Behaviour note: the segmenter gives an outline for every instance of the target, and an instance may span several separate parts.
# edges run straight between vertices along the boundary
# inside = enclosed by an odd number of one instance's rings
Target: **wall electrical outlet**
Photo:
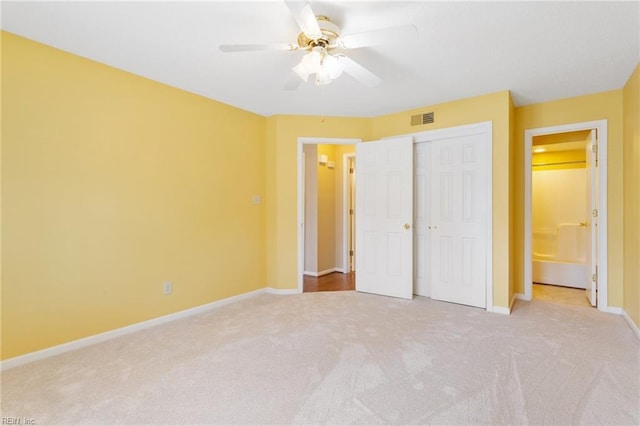
[[[163,293],[164,295],[168,295],[172,293],[172,282],[170,281],[168,281],[163,283]]]

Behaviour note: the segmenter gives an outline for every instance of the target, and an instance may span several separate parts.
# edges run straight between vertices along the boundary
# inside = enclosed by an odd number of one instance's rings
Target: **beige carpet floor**
[[[350,292],[324,292],[288,296],[262,295],[197,316],[187,318],[59,356],[2,372],[2,415],[33,419],[37,425],[60,424],[537,424],[560,425],[579,424],[640,424],[640,343],[622,317],[593,309],[538,301],[517,303],[511,317],[418,297],[410,301]]]

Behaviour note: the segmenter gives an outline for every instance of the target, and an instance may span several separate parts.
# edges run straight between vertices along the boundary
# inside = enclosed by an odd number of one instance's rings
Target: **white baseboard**
[[[527,301],[531,301],[531,298],[527,298],[523,293],[514,293],[514,298],[520,300]]]
[[[268,287],[241,294],[192,308],[148,320],[120,328],[112,330],[33,352],[5,360],[0,362],[0,372],[36,361],[79,349],[116,338],[179,319],[195,315],[219,308],[223,306],[266,293],[282,295],[298,294],[300,291],[296,289],[276,289]]]
[[[634,323],[634,322],[624,309],[622,309],[622,316],[627,323],[630,327],[638,339],[640,340],[640,329],[637,324]]]
[[[510,315],[511,311],[511,309],[510,308],[497,306],[494,305],[491,309],[487,309],[487,312],[490,312],[505,315]]]
[[[306,275],[315,277],[319,277],[325,275],[335,272],[340,272],[344,273],[344,270],[340,268],[335,267],[329,269],[317,272],[311,271],[304,271],[303,274]]]
[[[597,309],[603,312],[615,314],[619,315],[623,315],[624,310],[620,307],[613,307],[607,306],[609,307],[598,307]]]
[[[283,295],[288,295],[301,294],[302,292],[301,290],[297,289],[278,289],[269,287],[265,289],[265,292],[270,294]]]

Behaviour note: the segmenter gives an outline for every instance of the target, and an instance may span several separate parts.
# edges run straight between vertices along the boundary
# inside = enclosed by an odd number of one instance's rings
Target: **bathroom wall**
[[[534,254],[552,255],[556,253],[558,226],[564,223],[578,223],[586,221],[587,197],[586,189],[587,175],[587,169],[546,170],[534,171],[532,182],[532,210],[533,250]],[[577,238],[584,237],[583,232],[575,234]],[[576,241],[581,248],[583,245]]]

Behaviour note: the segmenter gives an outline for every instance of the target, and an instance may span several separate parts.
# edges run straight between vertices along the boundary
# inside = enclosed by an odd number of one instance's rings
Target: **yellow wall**
[[[569,151],[554,151],[538,153],[532,153],[532,159],[533,171],[550,170],[559,170],[583,168],[586,167],[586,150],[571,150]]]
[[[2,127],[2,258],[2,359],[15,356],[264,287],[266,279],[265,204],[252,205],[252,195],[264,195],[266,118],[258,116],[3,32],[2,43],[3,114]],[[173,280],[174,294],[162,296],[162,282]]]
[[[614,307],[621,307],[623,300],[622,277],[623,239],[622,216],[623,201],[622,184],[622,89],[607,92],[536,104],[516,108],[514,155],[515,185],[512,199],[515,224],[515,257],[513,266],[515,270],[515,293],[524,293],[523,277],[524,223],[524,130],[538,128],[604,119],[608,119],[608,144],[607,148],[608,162],[608,224],[608,305]]]
[[[369,119],[281,115],[265,118],[2,32],[2,101],[5,105],[1,131],[2,213],[2,359],[8,358],[260,288],[296,289],[297,285],[297,137],[373,139],[492,120],[493,124],[493,240],[494,306],[507,308],[514,292],[522,293],[523,209],[523,134],[525,129],[601,119],[609,119],[609,305],[623,306],[638,324],[640,305],[638,241],[638,170],[640,166],[638,143],[638,68],[624,89],[624,161],[623,156],[623,90],[515,108],[506,91]],[[410,114],[435,111],[435,124],[410,127]],[[161,295],[162,281],[174,282],[174,295]],[[261,205],[252,205],[252,195],[264,195]],[[333,174],[342,172],[337,158]]]
[[[638,65],[624,87],[623,93],[624,153],[624,271],[624,309],[639,328],[640,326],[640,65]]]
[[[372,125],[372,138],[377,139],[385,137],[488,121],[493,122],[493,255],[493,302],[496,307],[508,307],[510,303],[510,264],[504,260],[510,257],[510,168],[509,164],[510,154],[510,130],[509,123],[510,95],[508,90],[487,95],[435,105],[374,118]],[[435,112],[435,123],[426,125],[410,126],[410,115],[431,111]]]
[[[297,235],[297,145],[298,137],[339,138],[359,138],[365,140],[370,140],[370,119],[363,118],[326,117],[277,115],[267,118],[267,198],[267,226],[268,244],[267,285],[279,289],[297,289],[298,266],[297,261],[298,246]]]
[[[2,314],[1,316],[2,308],[2,246],[2,222],[0,219],[0,359],[2,359]],[[2,74],[0,71],[0,189],[2,186],[2,138],[2,102]],[[4,32],[0,31],[0,70],[2,70],[2,48]],[[0,216],[1,218],[2,206],[2,202],[1,189],[0,191]]]
[[[578,131],[573,131],[553,134],[541,135],[533,137],[532,145],[534,146],[555,144],[577,142],[586,142],[590,135],[590,130],[580,130]]]

